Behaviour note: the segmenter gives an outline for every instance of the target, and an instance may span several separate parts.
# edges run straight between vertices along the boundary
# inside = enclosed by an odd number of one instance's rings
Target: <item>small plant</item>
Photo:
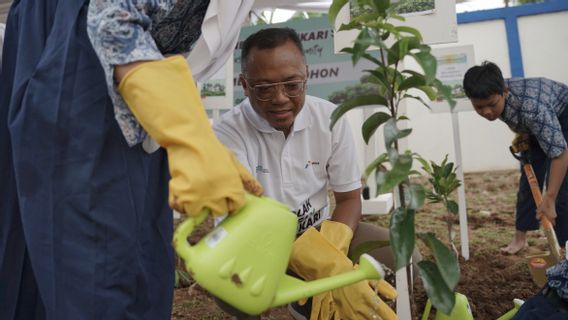
[[[175,280],[174,287],[177,288],[182,288],[189,287],[189,286],[193,281],[191,277],[187,271],[180,269],[176,269],[175,272]]]
[[[422,168],[429,176],[428,180],[432,186],[432,191],[426,191],[426,198],[432,203],[442,203],[446,210],[446,221],[448,232],[448,244],[453,250],[455,255],[458,256],[458,252],[453,241],[453,216],[458,214],[459,208],[458,204],[451,198],[451,194],[462,184],[457,177],[456,171],[457,169],[452,162],[447,162],[447,154],[440,165],[432,161],[430,163],[422,158],[416,158],[422,164]]]
[[[414,159],[421,158],[410,150],[400,151],[398,140],[407,137],[413,130],[409,128],[401,129],[398,123],[410,120],[398,112],[402,100],[415,99],[428,107],[426,102],[420,95],[421,91],[432,101],[440,96],[445,98],[453,108],[455,102],[451,96],[451,90],[436,78],[437,61],[428,45],[424,44],[420,32],[408,26],[391,24],[392,19],[405,21],[397,12],[397,4],[387,0],[351,0],[350,3],[360,15],[354,15],[350,22],[341,26],[339,30],[359,30],[358,35],[352,47],[343,48],[342,52],[350,54],[354,65],[364,58],[374,64],[374,69],[365,70],[368,82],[374,86],[370,93],[357,96],[340,104],[332,115],[331,128],[338,119],[351,109],[366,106],[382,106],[383,108],[366,119],[362,126],[362,135],[367,144],[379,127],[383,127],[386,152],[378,156],[365,170],[365,178],[374,173],[377,181],[377,189],[379,193],[397,191],[398,206],[391,215],[390,226],[390,242],[394,257],[396,270],[407,268],[414,249],[417,236],[432,251],[433,261],[427,260],[419,261],[418,266],[426,292],[437,309],[447,314],[451,312],[455,302],[455,295],[453,291],[459,280],[459,269],[456,257],[433,233],[416,234],[414,219],[416,213],[422,206],[427,195],[422,185],[410,182],[409,176],[416,173],[412,168]],[[330,23],[335,27],[335,20],[341,8],[348,3],[348,0],[334,0],[329,11]],[[402,62],[406,58],[412,58],[418,63],[423,72],[405,69]],[[378,54],[371,54],[366,50],[372,47],[378,49]],[[384,165],[387,170],[376,170]]]

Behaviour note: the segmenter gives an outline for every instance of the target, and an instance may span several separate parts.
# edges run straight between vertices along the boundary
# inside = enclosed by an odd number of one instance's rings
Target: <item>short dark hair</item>
[[[463,85],[465,93],[468,98],[481,99],[486,99],[496,94],[500,95],[504,93],[506,88],[504,79],[500,68],[494,63],[485,60],[480,66],[471,67],[464,76]]]
[[[254,48],[261,49],[272,49],[282,45],[288,41],[292,41],[300,51],[305,60],[305,58],[302,43],[296,31],[290,28],[267,28],[258,31],[246,38],[243,44],[241,54],[241,71],[245,73],[247,61],[250,51]]]

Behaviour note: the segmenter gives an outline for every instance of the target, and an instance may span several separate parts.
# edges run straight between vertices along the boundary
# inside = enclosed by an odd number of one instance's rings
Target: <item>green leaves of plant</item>
[[[368,241],[364,242],[357,246],[353,249],[350,255],[350,259],[354,262],[357,262],[362,254],[367,253],[371,251],[379,248],[386,247],[390,245],[390,242],[387,240],[376,240],[374,241]]]
[[[442,242],[437,239],[433,233],[418,234],[418,236],[428,247],[432,252],[436,263],[429,261],[420,261],[418,265],[427,295],[431,298],[432,302],[436,308],[446,314],[450,314],[455,302],[455,295],[453,291],[458,283],[460,275],[458,262],[454,255]]]
[[[386,120],[384,131],[385,145],[387,149],[391,147],[395,140],[403,138],[407,136],[411,133],[412,129],[405,129],[401,130],[397,128],[396,121],[392,118],[387,121]]]
[[[413,56],[416,61],[421,67],[423,69],[424,73],[427,83],[431,82],[435,79],[436,75],[437,61],[433,55],[429,52],[419,52],[417,53],[412,53],[409,55]]]
[[[373,42],[373,40],[367,28],[363,28],[360,32],[355,42],[353,47],[352,60],[353,65],[356,65],[359,60],[363,57],[366,52],[366,51]]]
[[[455,173],[455,166],[446,159],[439,165],[433,162],[429,162],[407,151],[403,153],[399,153],[397,140],[406,137],[413,131],[409,128],[400,129],[396,122],[405,118],[398,114],[400,102],[405,99],[415,99],[429,108],[429,102],[420,92],[409,92],[415,89],[425,94],[431,101],[443,99],[448,100],[451,106],[455,105],[449,88],[436,78],[437,59],[431,54],[430,46],[423,44],[423,38],[417,29],[407,26],[398,26],[391,23],[392,19],[404,21],[403,17],[397,15],[396,8],[399,3],[388,0],[358,0],[352,2],[360,14],[341,26],[339,30],[360,30],[352,47],[345,48],[341,51],[352,55],[353,65],[363,59],[371,61],[376,67],[364,71],[369,74],[368,80],[369,90],[342,104],[331,114],[331,129],[340,117],[353,108],[372,105],[386,106],[388,110],[375,113],[365,120],[361,128],[363,138],[367,144],[379,127],[383,126],[386,151],[369,164],[364,173],[365,178],[375,172],[378,193],[390,192],[397,187],[401,194],[401,207],[395,209],[391,216],[390,227],[390,243],[394,254],[396,270],[400,269],[407,265],[415,247],[415,234],[414,215],[426,200],[443,202],[449,212],[458,212],[458,204],[447,196],[460,185]],[[459,278],[459,270],[456,259],[452,252],[431,234],[424,234],[419,237],[432,250],[436,263],[429,261],[422,261],[418,263],[427,293],[436,307],[443,312],[450,313],[456,298],[452,291],[455,287]],[[426,191],[422,185],[409,183],[409,176],[417,172],[411,169],[414,157],[421,163],[424,169],[430,176],[430,181],[435,188],[431,191]],[[334,0],[330,8],[329,15],[330,22],[334,26],[339,13],[349,0]],[[410,56],[414,58],[422,70],[399,70],[403,60]],[[370,48],[379,48],[378,54],[371,54],[366,51]],[[369,244],[360,251],[365,252],[371,250],[373,244]]]
[[[394,162],[392,169],[388,171],[382,172],[377,173],[377,181],[378,191],[380,194],[392,191],[394,187],[406,180],[408,176],[412,166],[412,156],[408,154],[400,154]]]
[[[390,242],[395,262],[395,269],[399,270],[407,265],[412,255],[415,245],[415,236],[414,221],[415,211],[407,208],[399,207],[392,213],[390,223]]]
[[[366,178],[369,177],[371,173],[377,169],[382,163],[386,161],[388,157],[386,153],[384,153],[379,156],[370,164],[369,164],[365,170],[363,175],[365,179]]]
[[[453,253],[441,241],[436,238],[435,234],[431,233],[427,233],[423,234],[418,234],[418,236],[428,247],[431,251],[437,263],[440,275],[450,290],[454,289],[458,283],[460,275],[460,272],[457,259]]]
[[[405,190],[405,194],[406,204],[408,208],[415,210],[421,208],[424,203],[425,197],[425,190],[423,186],[419,184],[410,184]]]
[[[451,311],[455,303],[455,295],[450,289],[444,281],[436,264],[430,261],[424,260],[417,263],[421,275],[426,293],[436,308],[446,314],[450,314]]]
[[[365,143],[368,144],[369,140],[378,128],[381,125],[391,118],[390,114],[383,112],[376,112],[367,119],[363,124],[362,129],[362,133]]]
[[[334,0],[331,5],[328,14],[329,20],[332,27],[333,28],[335,28],[335,21],[339,12],[344,5],[347,4],[348,0]]]
[[[390,6],[390,0],[373,0],[372,2],[374,7],[378,13],[382,15],[382,16],[386,16],[386,12],[387,10]]]
[[[372,95],[370,96],[361,96],[345,102],[343,103],[332,112],[331,117],[330,129],[332,129],[341,116],[350,110],[354,108],[362,106],[377,105],[387,105],[387,101],[384,97],[376,95]]]

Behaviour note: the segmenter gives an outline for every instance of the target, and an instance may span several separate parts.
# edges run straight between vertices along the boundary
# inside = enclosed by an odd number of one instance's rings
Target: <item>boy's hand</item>
[[[547,217],[550,221],[553,226],[555,225],[555,220],[557,216],[555,203],[555,199],[549,196],[545,193],[545,194],[542,201],[538,207],[537,210],[537,218],[540,219],[543,215]]]
[[[528,151],[530,149],[529,136],[528,134],[523,134],[515,133],[515,136],[511,144],[514,153],[519,153],[524,151]]]

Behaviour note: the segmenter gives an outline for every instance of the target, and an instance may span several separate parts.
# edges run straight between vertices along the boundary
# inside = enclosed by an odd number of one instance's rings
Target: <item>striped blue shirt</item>
[[[535,136],[541,148],[550,159],[559,156],[563,151],[567,149],[567,143],[563,135],[559,117],[568,105],[568,86],[564,84],[545,78],[513,78],[505,81],[509,90],[509,94],[506,99],[504,110],[500,118],[514,131],[518,133],[527,133]]]

